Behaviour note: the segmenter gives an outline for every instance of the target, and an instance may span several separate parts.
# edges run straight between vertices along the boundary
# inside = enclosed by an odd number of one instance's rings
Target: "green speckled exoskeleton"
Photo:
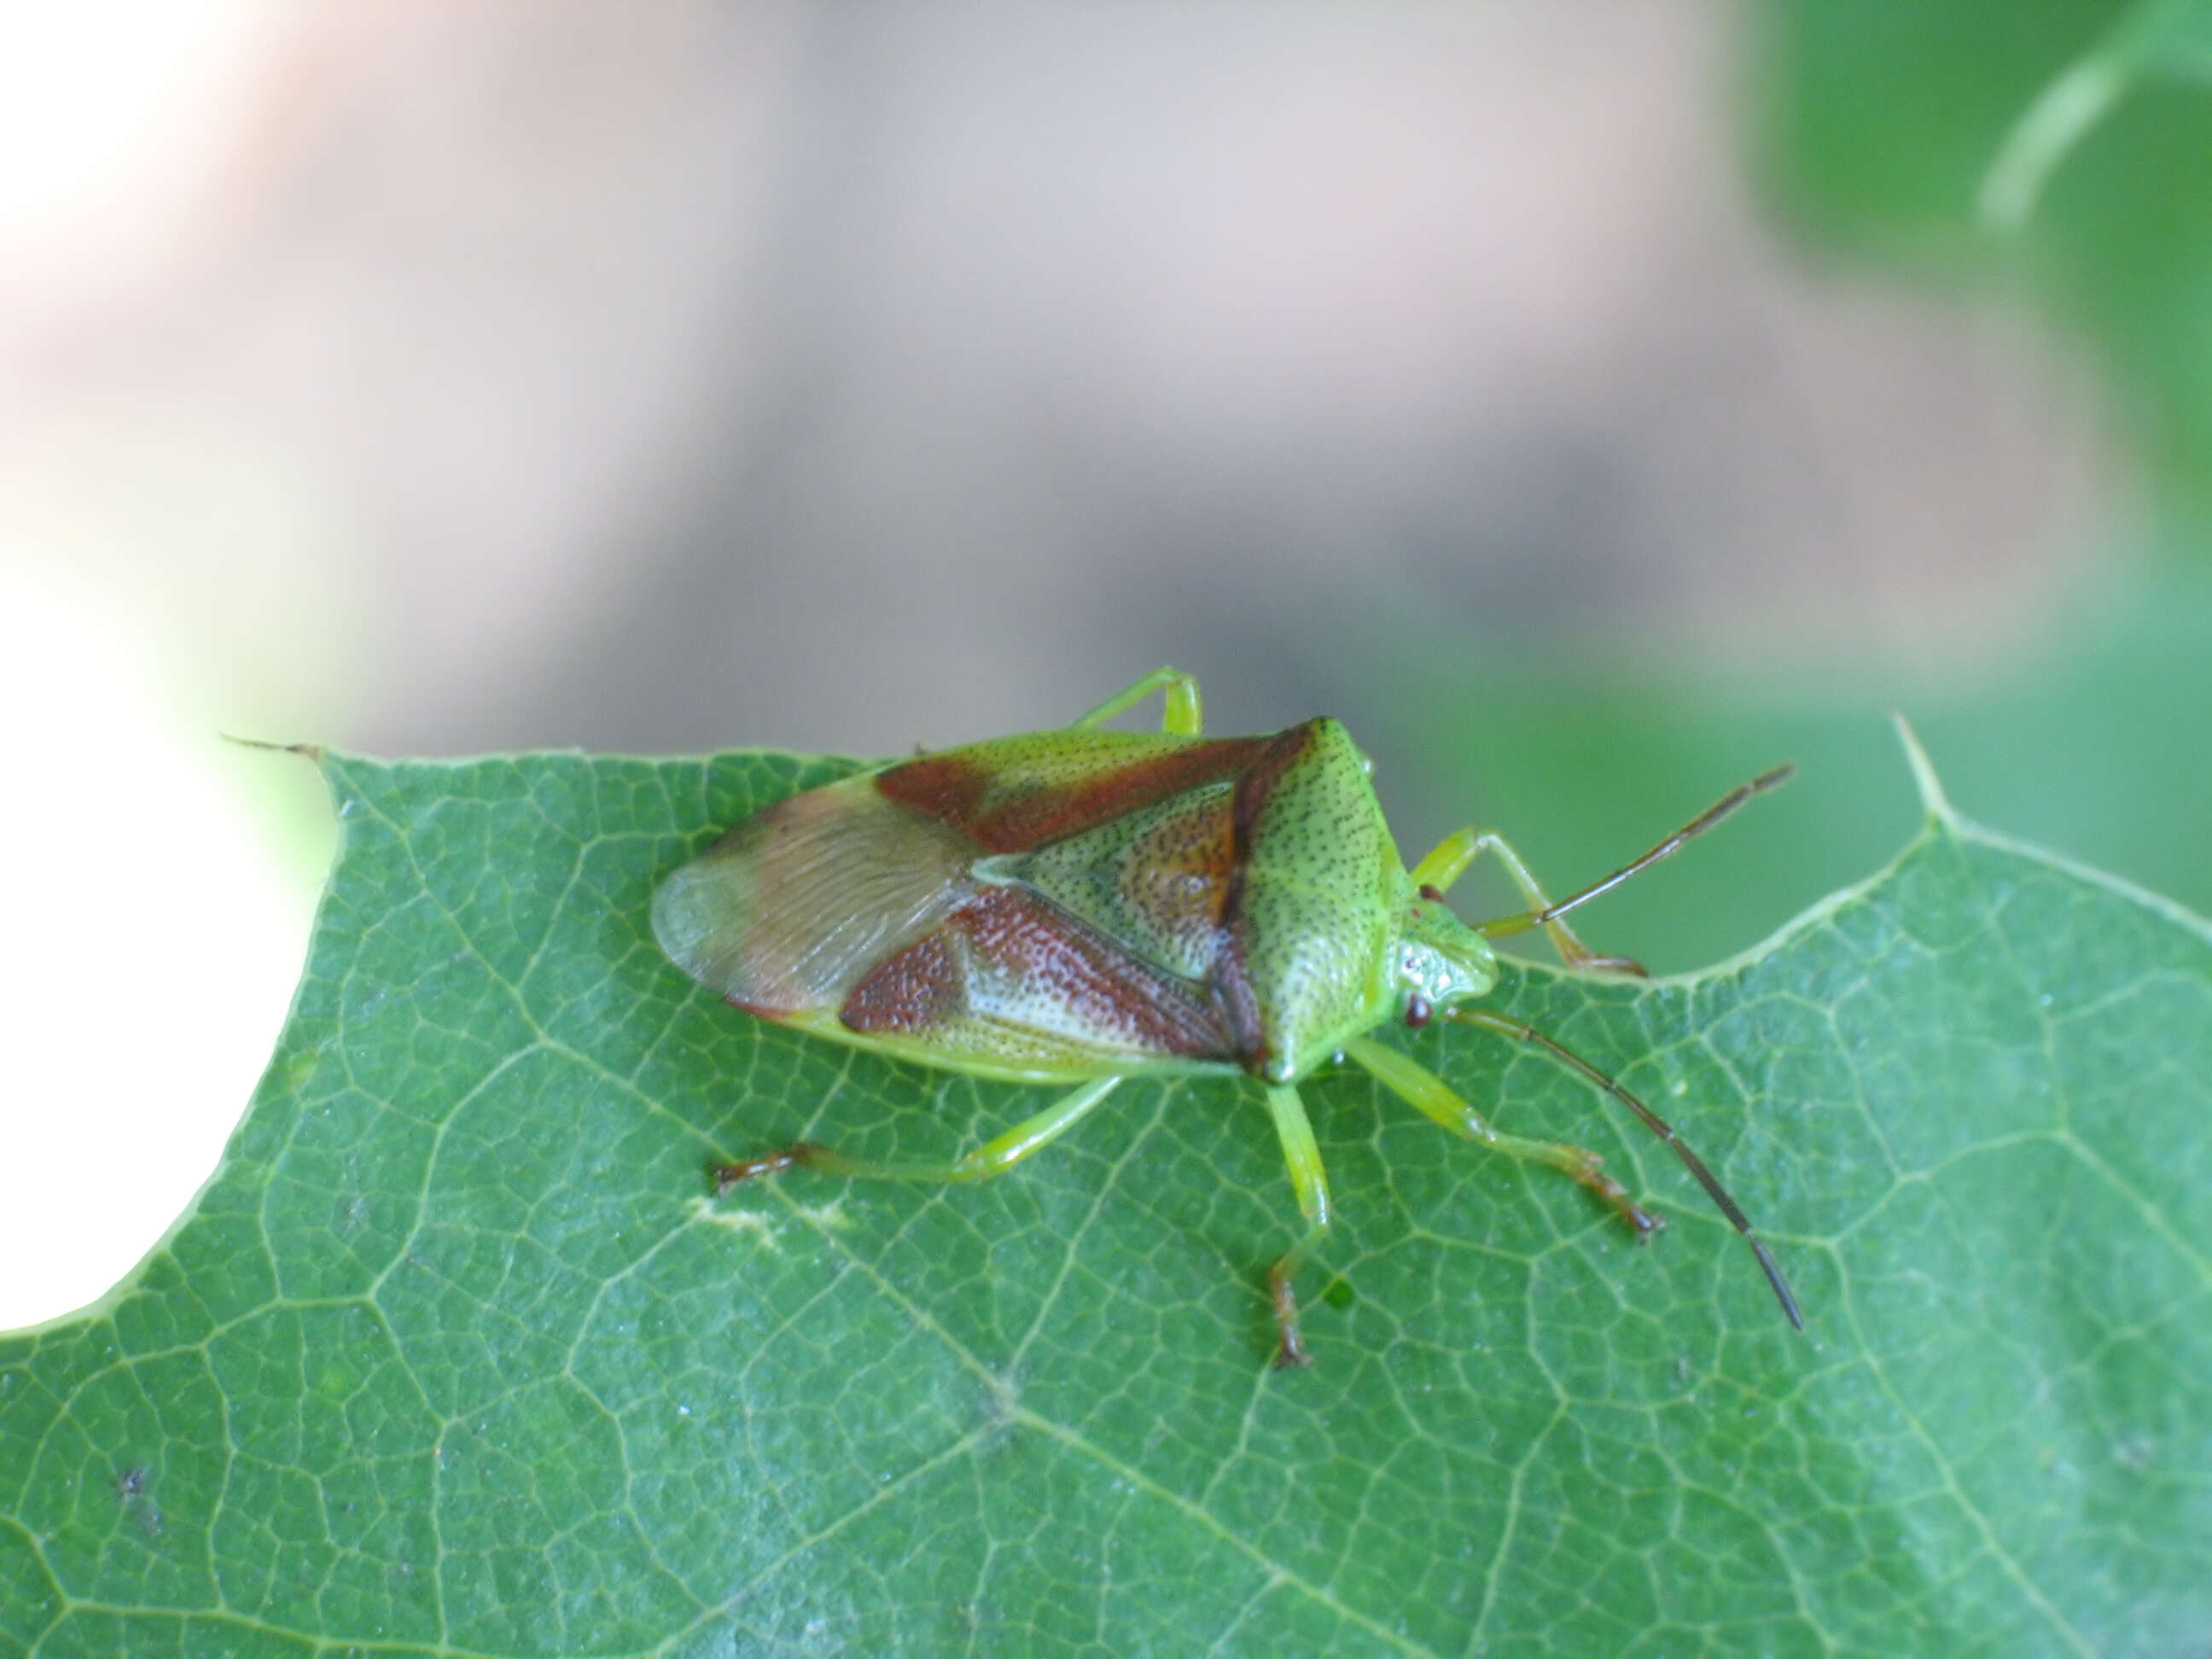
[[[1656,1115],[1611,1078],[1525,1024],[1476,1005],[1498,978],[1492,939],[1542,927],[1566,963],[1588,971],[1641,973],[1634,962],[1593,953],[1567,926],[1565,913],[1668,854],[1788,775],[1784,767],[1747,783],[1620,871],[1555,904],[1502,838],[1469,827],[1406,869],[1369,783],[1369,763],[1339,722],[1321,717],[1267,737],[1205,737],[1198,689],[1188,675],[1162,668],[1058,730],[992,740],[884,765],[773,804],[737,825],[659,887],[652,913],[657,939],[675,963],[743,1011],[831,1039],[964,1073],[1068,1088],[1042,1111],[949,1163],[888,1163],[857,1158],[807,1141],[714,1170],[717,1187],[796,1165],[848,1176],[957,1182],[996,1176],[1067,1132],[1127,1078],[1196,1073],[1250,1077],[1265,1096],[1307,1230],[1270,1271],[1281,1365],[1305,1364],[1293,1282],[1331,1224],[1328,1184],[1297,1085],[1321,1066],[1347,1060],[1450,1133],[1560,1171],[1593,1193],[1641,1238],[1660,1225],[1583,1148],[1504,1133],[1426,1068],[1370,1035],[1383,1025],[1452,1019],[1535,1047],[1620,1102],[1668,1144],[1753,1249],[1791,1322],[1802,1322],[1778,1265],[1714,1176]],[[1504,866],[1528,908],[1470,927],[1445,907],[1443,893],[1484,853]],[[1102,728],[1158,690],[1165,715],[1156,734]]]

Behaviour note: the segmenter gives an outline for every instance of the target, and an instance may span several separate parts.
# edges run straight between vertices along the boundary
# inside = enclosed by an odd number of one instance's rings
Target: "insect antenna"
[[[1542,909],[1525,911],[1480,924],[1475,931],[1492,938],[1526,932],[1548,924],[1673,854],[1688,842],[1713,828],[1754,797],[1780,787],[1794,775],[1795,766],[1785,763],[1737,787],[1696,817],[1626,865],[1598,881]]]
[[[1516,1041],[1531,1044],[1626,1106],[1651,1132],[1673,1149],[1717,1208],[1745,1239],[1757,1258],[1785,1316],[1798,1331],[1805,1329],[1802,1315],[1778,1263],[1736,1203],[1698,1157],[1663,1119],[1612,1077],[1528,1024],[1486,1010],[1464,1006],[1438,1011],[1438,1017],[1476,1026]],[[1757,783],[1746,786],[1713,811],[1729,811],[1759,787]]]

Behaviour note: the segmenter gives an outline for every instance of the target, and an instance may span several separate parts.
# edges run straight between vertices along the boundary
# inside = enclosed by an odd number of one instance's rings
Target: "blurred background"
[[[218,732],[410,755],[565,745],[659,753],[760,744],[882,755],[1060,722],[1162,661],[1199,674],[1215,730],[1269,729],[1324,711],[1353,724],[1409,856],[1465,820],[1504,829],[1559,892],[1602,874],[1752,772],[1794,758],[1796,785],[1585,915],[1591,940],[1675,972],[1734,953],[1896,853],[1919,817],[1887,712],[1911,717],[1964,812],[2211,909],[2212,23],[2194,3],[1468,0],[1459,6],[700,3],[283,6],[276,0],[82,0],[0,10],[0,663],[16,758],[1,833],[15,878],[0,1103],[0,1327],[64,1312],[126,1272],[209,1174],[283,1018],[332,832],[310,767],[221,743]],[[1515,908],[1470,878],[1470,914]]]

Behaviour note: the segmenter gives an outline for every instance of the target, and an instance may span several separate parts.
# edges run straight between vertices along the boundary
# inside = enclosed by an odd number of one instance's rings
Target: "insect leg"
[[[1605,968],[1626,964],[1622,970],[1641,974],[1643,970],[1625,958],[1577,959],[1559,941],[1574,939],[1558,918],[1673,854],[1689,842],[1712,829],[1754,797],[1780,787],[1794,775],[1794,767],[1785,763],[1738,786],[1698,816],[1626,865],[1556,903],[1549,902],[1520,861],[1503,841],[1492,835],[1480,839],[1506,860],[1531,908],[1528,911],[1486,922],[1476,929],[1486,937],[1497,938],[1543,926],[1571,966]],[[1454,876],[1474,854],[1470,851],[1450,867]]]
[[[741,1180],[797,1166],[857,1178],[951,1182],[975,1182],[1000,1175],[1066,1133],[1103,1100],[1121,1079],[1110,1075],[1083,1085],[1039,1113],[962,1157],[947,1162],[874,1160],[853,1157],[805,1140],[750,1160],[712,1166],[718,1196]]]
[[[1602,955],[1589,948],[1565,922],[1555,919],[1553,907],[1528,866],[1501,836],[1469,826],[1446,836],[1411,872],[1415,884],[1440,893],[1449,889],[1480,853],[1489,852],[1503,865],[1531,908],[1527,911],[1480,925],[1475,931],[1492,938],[1543,926],[1560,958],[1571,967],[1589,971],[1609,971],[1643,976],[1645,969],[1631,957]]]
[[[1296,1273],[1319,1244],[1331,1223],[1331,1211],[1325,1172],[1303,1104],[1294,1087],[1279,1085],[1267,1090],[1269,1108],[1283,1150],[1298,1206],[1309,1226],[1308,1231],[1270,1268],[1269,1285],[1279,1329],[1279,1346],[1274,1364],[1280,1368],[1303,1367],[1311,1362],[1297,1328],[1293,1279]]]
[[[1164,691],[1163,732],[1170,734],[1195,736],[1202,732],[1202,708],[1198,685],[1194,677],[1171,667],[1164,666],[1152,672],[1072,722],[1073,727],[1094,727],[1138,705],[1156,690]]]
[[[1737,1230],[1755,1255],[1785,1316],[1797,1330],[1804,1330],[1803,1318],[1782,1272],[1764,1242],[1757,1237],[1747,1217],[1697,1154],[1680,1139],[1670,1125],[1615,1079],[1528,1024],[1488,1011],[1462,1006],[1447,1011],[1444,1017],[1538,1048],[1553,1060],[1587,1080],[1628,1108],[1644,1126],[1672,1148],[1724,1218]]]
[[[1508,1155],[1557,1169],[1593,1193],[1642,1239],[1665,1224],[1662,1218],[1638,1206],[1619,1182],[1603,1171],[1598,1154],[1576,1146],[1525,1139],[1499,1132],[1456,1093],[1427,1069],[1394,1049],[1365,1037],[1354,1037],[1343,1044],[1346,1054],[1404,1101],[1447,1130]]]

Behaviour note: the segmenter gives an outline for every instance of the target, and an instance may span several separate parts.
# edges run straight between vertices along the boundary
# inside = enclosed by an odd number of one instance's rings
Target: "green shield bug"
[[[1364,757],[1341,725],[1323,717],[1267,737],[1206,738],[1195,681],[1164,667],[1060,729],[980,743],[879,766],[763,807],[661,883],[652,906],[655,937],[677,965],[741,1010],[817,1035],[914,1061],[986,1077],[1068,1087],[1052,1105],[962,1157],[943,1163],[874,1162],[805,1141],[713,1170],[718,1188],[796,1165],[846,1176],[961,1182],[997,1176],[1070,1129],[1126,1078],[1170,1074],[1249,1075],[1262,1088],[1308,1229],[1269,1273],[1281,1365],[1305,1364],[1293,1280],[1332,1220],[1326,1176],[1296,1085],[1323,1066],[1348,1060],[1445,1130],[1564,1173],[1596,1195],[1641,1238],[1661,1225],[1584,1149],[1502,1133],[1430,1071],[1370,1035],[1382,1024],[1449,1019],[1532,1046],[1617,1100],[1667,1143],[1752,1249],[1790,1322],[1803,1322],[1778,1263],[1709,1169],[1650,1108],[1604,1073],[1526,1024],[1474,1005],[1498,981],[1492,939],[1541,927],[1570,966],[1640,975],[1634,962],[1591,952],[1563,921],[1565,913],[1668,855],[1790,775],[1784,766],[1744,784],[1621,870],[1555,904],[1501,837],[1470,828],[1454,833],[1408,872],[1383,821]],[[1443,892],[1484,852],[1504,866],[1529,908],[1472,927],[1445,908]],[[1156,734],[1102,729],[1157,690],[1165,714]]]

